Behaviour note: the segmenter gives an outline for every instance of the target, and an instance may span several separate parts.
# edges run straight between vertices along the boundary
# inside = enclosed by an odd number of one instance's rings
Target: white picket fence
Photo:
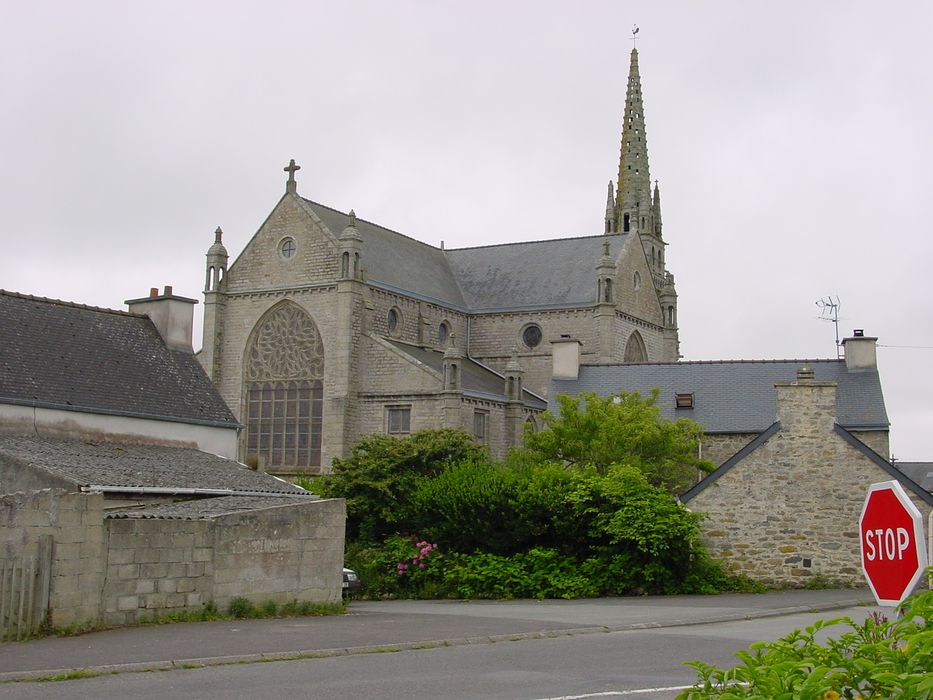
[[[24,639],[36,634],[46,619],[49,607],[52,555],[52,539],[50,535],[44,535],[39,538],[37,554],[7,559],[0,559],[0,641],[6,641]]]

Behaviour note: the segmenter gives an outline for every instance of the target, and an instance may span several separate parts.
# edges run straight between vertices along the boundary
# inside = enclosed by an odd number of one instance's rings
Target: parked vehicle
[[[343,568],[343,588],[344,594],[353,594],[359,592],[361,588],[361,582],[355,571],[347,568]]]

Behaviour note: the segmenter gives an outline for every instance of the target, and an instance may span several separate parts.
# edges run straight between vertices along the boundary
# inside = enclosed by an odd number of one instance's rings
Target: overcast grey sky
[[[933,345],[930,223],[933,219],[933,4],[926,2],[407,2],[57,2],[0,0],[0,211],[3,225],[0,288],[114,308],[154,287],[172,283],[177,293],[201,299],[205,252],[219,224],[234,258],[284,192],[284,165],[296,158],[300,194],[436,245],[455,247],[601,233],[607,181],[615,179],[632,27],[637,22],[651,175],[660,180],[668,265],[676,277],[684,359],[834,357],[833,324],[818,319],[817,299],[839,295],[844,336],[856,327],[879,337],[879,361],[892,428],[892,449],[898,459],[933,459]]]

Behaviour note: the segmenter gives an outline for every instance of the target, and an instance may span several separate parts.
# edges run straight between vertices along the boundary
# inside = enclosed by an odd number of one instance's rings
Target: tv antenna
[[[815,302],[820,309],[820,319],[830,321],[834,324],[837,359],[841,359],[841,345],[839,337],[839,310],[841,306],[838,295],[834,298],[831,294]]]

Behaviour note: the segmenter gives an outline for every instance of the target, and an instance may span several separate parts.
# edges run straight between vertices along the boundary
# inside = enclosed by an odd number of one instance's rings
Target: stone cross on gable
[[[286,189],[287,192],[296,193],[297,191],[297,184],[295,178],[295,172],[301,169],[301,165],[297,165],[294,159],[290,159],[289,165],[282,170],[289,173]]]

